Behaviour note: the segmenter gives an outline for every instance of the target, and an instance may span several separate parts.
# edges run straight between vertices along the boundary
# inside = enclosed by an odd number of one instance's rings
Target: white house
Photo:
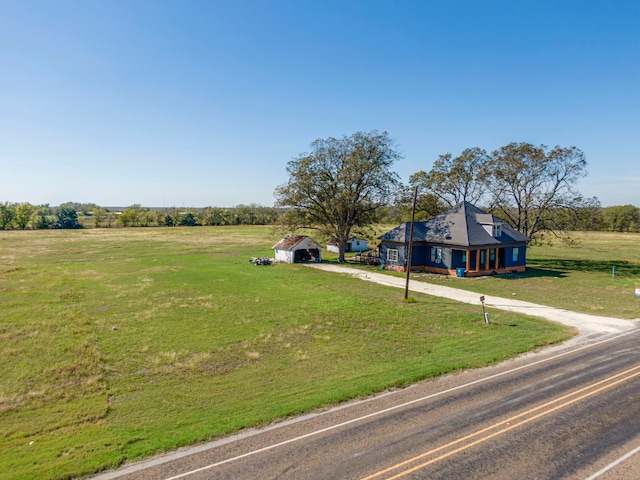
[[[295,235],[288,235],[273,246],[275,253],[275,262],[292,263],[317,262],[321,262],[321,247],[313,240],[309,236]]]
[[[347,242],[345,252],[360,252],[368,250],[367,240],[355,237],[350,237]],[[327,244],[327,251],[339,253],[339,248],[337,242],[334,241]]]

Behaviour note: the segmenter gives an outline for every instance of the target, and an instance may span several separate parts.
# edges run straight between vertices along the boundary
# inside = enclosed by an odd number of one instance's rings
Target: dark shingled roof
[[[424,242],[449,245],[464,246],[491,245],[528,242],[530,239],[508,225],[498,218],[481,210],[468,202],[462,202],[451,209],[427,221],[414,222],[413,242]],[[410,222],[405,222],[379,237],[378,239],[400,243],[407,243],[410,230]],[[496,223],[501,225],[501,236],[497,238],[493,237],[489,227],[488,232],[483,225],[491,225]]]

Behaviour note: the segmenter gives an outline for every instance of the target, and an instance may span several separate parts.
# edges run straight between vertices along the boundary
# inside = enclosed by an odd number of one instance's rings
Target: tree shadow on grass
[[[564,273],[573,271],[607,273],[611,274],[615,264],[615,274],[626,277],[636,276],[640,275],[640,264],[622,260],[614,262],[608,261],[585,260],[549,259],[537,260],[531,262],[531,270],[553,271]],[[529,271],[529,266],[526,273]]]
[[[545,277],[562,278],[566,277],[568,273],[572,271],[601,273],[611,275],[613,265],[615,265],[615,276],[622,278],[632,278],[640,276],[640,264],[623,261],[616,262],[604,261],[565,259],[537,259],[528,263],[526,271],[521,273],[513,273],[494,276],[497,278],[510,280]]]
[[[561,278],[566,277],[566,272],[558,269],[545,269],[528,266],[525,272],[494,275],[494,278],[508,280],[514,280],[530,278],[549,277],[557,278]]]

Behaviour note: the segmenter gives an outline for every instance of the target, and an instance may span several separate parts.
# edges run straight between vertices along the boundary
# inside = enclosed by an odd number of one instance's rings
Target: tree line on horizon
[[[6,203],[0,203],[0,230],[28,230],[59,229],[197,226],[264,225],[276,225],[285,211],[281,208],[253,205],[240,205],[233,207],[175,208],[148,208],[136,205],[120,209],[100,207],[94,204],[84,204],[68,202],[56,207],[45,205],[32,205],[28,203]],[[599,231],[640,233],[640,208],[630,205],[625,205],[605,207],[595,206],[581,208],[576,210],[563,209],[557,210],[554,221],[558,228],[569,231]],[[398,203],[386,206],[380,213],[379,224],[398,224],[411,218],[406,198]],[[417,219],[425,220],[447,209],[442,205],[424,205],[430,200],[422,198],[423,205],[418,205]]]
[[[122,208],[103,207],[90,203],[67,202],[55,207],[47,205],[32,205],[28,203],[0,203],[0,230],[23,230],[101,228],[200,226],[247,225],[272,225],[281,213],[281,209],[253,204],[228,207],[181,208],[174,207],[166,208],[150,208],[137,204]]]
[[[0,230],[154,227],[243,225],[276,225],[282,230],[294,231],[301,228],[316,230],[325,239],[345,243],[352,233],[363,234],[372,223],[397,224],[411,219],[413,211],[417,220],[431,218],[463,201],[467,201],[498,217],[532,239],[544,238],[545,234],[572,231],[640,232],[640,208],[633,205],[602,207],[596,197],[586,199],[574,188],[578,179],[587,175],[585,155],[576,147],[552,147],[513,142],[489,153],[479,147],[467,148],[457,156],[447,153],[439,156],[429,171],[419,171],[410,176],[408,185],[402,184],[391,167],[401,156],[387,133],[374,131],[336,138],[318,139],[310,144],[311,149],[290,161],[287,166],[289,180],[274,191],[275,206],[269,207],[253,204],[230,207],[178,208],[147,208],[139,204],[117,209],[73,202],[68,202],[55,207],[25,203],[0,203]]]

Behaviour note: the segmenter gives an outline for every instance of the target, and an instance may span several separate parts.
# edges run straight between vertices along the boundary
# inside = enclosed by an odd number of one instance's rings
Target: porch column
[[[494,269],[497,270],[498,270],[499,260],[498,262],[499,252],[499,248],[495,248],[495,256]]]
[[[466,252],[466,266],[465,271],[470,271],[470,256],[471,252],[472,251],[468,250]]]
[[[485,270],[489,270],[490,268],[490,249],[486,249],[485,256]]]
[[[480,270],[480,250],[476,250],[476,270],[474,271],[479,272]]]

